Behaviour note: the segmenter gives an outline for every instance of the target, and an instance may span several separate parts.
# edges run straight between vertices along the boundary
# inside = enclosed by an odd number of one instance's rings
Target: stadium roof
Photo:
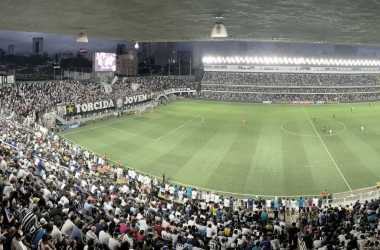
[[[376,45],[380,44],[380,0],[336,0],[332,1],[326,0],[299,1],[295,0],[193,0],[189,1],[161,0],[118,0],[114,1],[74,0],[35,0],[31,1],[17,0],[3,0],[0,10],[1,29],[7,30],[52,33],[77,36],[82,30],[90,37],[139,41],[202,41],[223,40],[256,41],[272,41],[341,44],[369,44]],[[224,16],[223,20],[230,38],[214,39],[210,38],[210,32],[216,20],[215,16]]]

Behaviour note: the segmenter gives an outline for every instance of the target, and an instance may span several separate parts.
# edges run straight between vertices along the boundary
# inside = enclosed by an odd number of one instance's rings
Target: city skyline
[[[126,44],[126,53],[130,50],[135,50],[134,46],[135,42],[119,40],[111,40],[95,38],[90,37],[88,43],[80,43],[76,42],[76,36],[71,36],[55,34],[47,34],[31,32],[5,31],[0,31],[0,48],[7,53],[9,45],[14,45],[14,50],[15,54],[23,55],[27,52],[32,53],[32,42],[34,37],[43,37],[43,52],[47,52],[50,54],[67,52],[71,52],[75,54],[82,48],[91,53],[98,51],[115,53],[118,44]],[[208,56],[239,55],[239,48],[241,48],[249,54],[253,54],[275,56],[278,51],[279,46],[285,44],[287,49],[293,50],[295,54],[300,54],[301,56],[326,55],[334,55],[334,45],[328,44],[309,44],[293,43],[259,42],[226,41],[204,42],[195,42],[176,42],[177,51],[191,51],[194,46],[199,46],[202,52],[202,56]],[[358,56],[376,57],[380,58],[380,46],[370,46],[358,45]],[[152,41],[150,44],[150,55],[154,57],[156,46],[156,42]],[[140,46],[137,53],[142,53],[142,42],[139,42]]]

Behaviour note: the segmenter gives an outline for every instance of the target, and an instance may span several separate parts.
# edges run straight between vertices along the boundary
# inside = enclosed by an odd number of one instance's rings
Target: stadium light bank
[[[301,58],[279,57],[218,57],[207,56],[203,58],[203,63],[206,64],[255,64],[282,65],[312,65],[335,66],[380,66],[380,60],[358,60],[328,59],[318,58],[319,59],[312,58]]]

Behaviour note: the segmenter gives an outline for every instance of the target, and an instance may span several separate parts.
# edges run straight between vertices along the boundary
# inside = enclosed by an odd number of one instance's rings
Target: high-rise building
[[[190,64],[191,60],[191,56],[192,52],[190,51],[178,51],[177,54],[178,61],[182,64]]]
[[[15,46],[13,45],[8,45],[8,55],[15,55]]]
[[[116,73],[128,76],[136,76],[138,73],[138,60],[137,51],[135,50],[128,50],[130,51],[126,54],[118,55],[116,61],[117,64]]]
[[[166,42],[165,44],[166,46],[165,55],[167,63],[168,63],[172,64],[177,62],[177,49],[176,51],[177,44],[174,42]]]
[[[192,67],[195,69],[199,69],[202,65],[201,51],[200,47],[196,45],[196,46],[193,47],[192,54]]]
[[[44,54],[43,49],[43,38],[41,37],[34,37],[33,40],[32,54],[34,55],[39,54],[37,55],[42,55]]]
[[[150,43],[142,43],[142,59],[141,63],[147,64],[151,64],[150,55]]]
[[[63,60],[68,59],[74,58],[74,54],[71,52],[68,51],[66,52],[59,53],[59,61]]]
[[[116,55],[121,55],[126,54],[126,45],[124,44],[117,44],[116,53]]]
[[[156,45],[155,53],[154,57],[155,65],[164,66],[167,64],[166,60],[165,47],[165,43],[163,42],[157,42]]]

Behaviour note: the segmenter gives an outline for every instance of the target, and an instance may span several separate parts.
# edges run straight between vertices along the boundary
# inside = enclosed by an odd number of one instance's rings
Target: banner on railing
[[[66,114],[69,115],[75,115],[84,112],[101,111],[107,109],[121,109],[126,105],[130,105],[142,103],[151,100],[154,93],[150,93],[152,94],[143,94],[122,98],[124,99],[112,99],[81,104],[70,105],[66,106]]]
[[[189,89],[191,88],[171,88],[173,89],[168,89],[164,91],[164,94],[171,94],[185,92],[192,92],[196,93],[196,91],[194,90]]]
[[[76,124],[68,125],[60,127],[59,131],[63,131],[72,129],[80,127],[80,124],[78,123]]]
[[[262,101],[263,104],[272,104],[274,102],[272,101]]]
[[[0,84],[11,84],[15,83],[15,79],[14,75],[9,75],[11,76],[0,76]]]
[[[288,101],[287,104],[314,104],[314,101]]]

